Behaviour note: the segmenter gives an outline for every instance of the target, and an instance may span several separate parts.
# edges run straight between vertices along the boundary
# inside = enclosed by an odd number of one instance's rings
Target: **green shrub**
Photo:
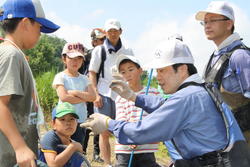
[[[52,84],[54,77],[56,73],[55,70],[53,70],[49,72],[46,72],[36,77],[36,85],[38,92],[40,103],[41,106],[44,112],[46,122],[48,120],[50,120],[50,114],[52,110],[52,108],[56,105],[58,101],[58,97],[55,90],[52,88]]]

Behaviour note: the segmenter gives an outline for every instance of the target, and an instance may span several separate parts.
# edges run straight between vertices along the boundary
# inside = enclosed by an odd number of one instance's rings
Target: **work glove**
[[[121,76],[117,75],[118,76],[113,76],[114,80],[112,80],[110,87],[111,89],[122,97],[128,100],[130,100],[134,101],[134,100],[136,96],[136,94],[132,91],[127,83],[123,80]]]
[[[102,114],[96,113],[91,115],[90,115],[88,119],[84,123],[80,124],[80,126],[91,130],[94,134],[95,135],[99,134],[107,130],[108,130],[108,124],[111,119],[111,118]]]

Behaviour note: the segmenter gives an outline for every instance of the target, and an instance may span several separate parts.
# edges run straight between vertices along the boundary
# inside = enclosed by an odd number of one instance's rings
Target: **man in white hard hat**
[[[236,141],[244,141],[244,138],[237,123],[228,107],[225,105],[222,111],[216,104],[219,101],[210,94],[202,80],[199,76],[195,67],[193,58],[189,49],[182,41],[175,39],[170,39],[161,46],[157,50],[150,66],[152,68],[156,68],[157,72],[157,79],[164,92],[172,95],[166,100],[160,97],[147,95],[136,95],[128,86],[125,82],[119,79],[112,81],[111,88],[124,98],[135,102],[135,106],[140,107],[150,114],[142,120],[138,122],[130,122],[113,120],[106,116],[101,114],[95,114],[91,116],[92,120],[81,125],[92,129],[92,132],[99,133],[107,129],[112,132],[121,144],[143,144],[171,140],[176,149],[183,159],[176,160],[174,163],[175,167],[217,167],[228,166],[235,167],[237,166],[246,167],[250,165],[245,154],[241,154],[241,160],[236,166],[230,165],[237,160],[230,158],[228,152]],[[223,118],[225,115],[225,121]]]

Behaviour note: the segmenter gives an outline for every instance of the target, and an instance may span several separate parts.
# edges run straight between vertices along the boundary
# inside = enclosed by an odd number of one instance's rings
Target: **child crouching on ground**
[[[132,164],[132,166],[141,167],[159,167],[156,161],[154,154],[158,149],[158,143],[153,143],[141,145],[122,145],[117,141],[115,146],[116,160],[116,167],[127,167],[129,163],[130,157],[132,150],[134,150],[134,154]],[[136,57],[128,55],[123,55],[118,58],[116,65],[119,72],[122,76],[128,83],[131,89],[139,94],[146,94],[146,88],[144,88],[141,82],[141,76],[143,72],[138,60]],[[135,106],[134,102],[130,101],[118,96],[116,100],[116,120],[124,120],[130,122],[135,122],[139,121],[142,109]],[[147,94],[156,95],[160,94],[156,89],[150,88]],[[142,118],[148,115],[148,113],[144,111],[142,117]]]
[[[75,152],[83,152],[81,144],[72,140],[71,139],[72,134],[74,134],[76,130],[77,126],[77,119],[79,118],[77,114],[76,113],[74,106],[67,102],[63,102],[65,103],[61,103],[53,110],[52,115],[52,124],[53,130],[48,131],[42,139],[41,142],[41,150],[39,158],[42,161],[48,164],[48,166],[64,166],[70,159]],[[65,148],[60,148],[60,145],[64,145],[67,147]]]

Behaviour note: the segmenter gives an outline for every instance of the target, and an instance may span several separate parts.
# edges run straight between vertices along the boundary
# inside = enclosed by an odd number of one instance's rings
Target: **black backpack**
[[[105,49],[103,45],[101,45],[101,62],[98,72],[96,76],[97,82],[97,84],[100,77],[101,74],[104,79],[104,63],[106,59],[106,53]],[[80,73],[84,75],[87,75],[89,71],[88,70],[91,58],[91,54],[93,50],[93,49],[89,50],[88,51],[88,52],[86,56],[86,58],[83,65],[82,66],[79,70]]]
[[[103,45],[101,45],[101,62],[98,72],[96,76],[97,83],[98,83],[100,76],[101,74],[103,79],[104,77],[104,63],[106,59],[106,53],[105,49]]]
[[[229,60],[234,51],[238,49],[242,49],[249,50],[250,52],[250,48],[249,48],[243,44],[236,46],[229,51],[230,52],[225,53],[222,55],[220,57],[214,64],[212,67],[211,65],[213,57],[213,55],[211,56],[207,65],[206,66],[205,71],[203,76],[204,80],[208,83],[217,83],[218,85],[218,87],[220,87],[222,80],[223,75],[225,71],[228,66]]]

